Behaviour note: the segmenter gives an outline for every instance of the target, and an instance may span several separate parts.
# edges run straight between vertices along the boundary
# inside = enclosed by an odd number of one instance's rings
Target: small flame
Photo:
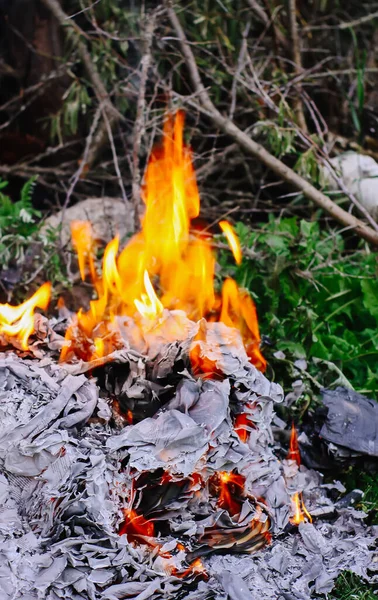
[[[287,455],[287,459],[290,460],[294,460],[297,464],[299,467],[301,463],[300,451],[298,442],[298,438],[297,431],[293,422],[292,424],[290,440],[289,451]]]
[[[96,337],[94,340],[94,344],[95,348],[94,357],[92,358],[100,358],[104,356],[105,356],[105,344],[103,338]]]
[[[70,226],[71,230],[72,243],[77,253],[78,257],[79,269],[82,281],[85,281],[86,275],[86,264],[88,263],[90,274],[93,281],[96,281],[96,273],[93,255],[94,242],[92,228],[91,224],[87,221],[72,221]]]
[[[23,350],[28,350],[28,340],[30,336],[34,331],[34,312],[37,307],[44,310],[46,309],[49,303],[51,294],[51,283],[44,283],[30,298],[23,303],[17,306],[12,306],[8,304],[0,304],[0,334],[4,334],[10,338],[15,338],[20,344]]]
[[[205,567],[199,557],[192,562],[186,570],[181,573],[175,573],[176,577],[180,578],[181,579],[186,577],[192,574],[201,574],[205,576],[207,575],[207,573]]]
[[[145,288],[147,293],[143,293],[141,296],[142,300],[135,299],[134,302],[136,307],[138,311],[144,318],[153,320],[160,316],[163,311],[163,305],[158,298],[149,277],[147,270],[145,270],[144,275],[144,282]]]
[[[303,500],[302,493],[296,492],[291,499],[293,512],[293,516],[290,518],[290,522],[294,525],[298,525],[302,522],[308,521],[308,522],[312,523],[312,518],[306,508]]]
[[[240,440],[245,443],[249,440],[249,429],[256,428],[248,413],[236,414],[234,428]]]
[[[226,237],[231,250],[234,256],[236,264],[240,265],[242,261],[242,253],[241,249],[240,242],[233,228],[229,222],[225,220],[219,222],[219,225]]]
[[[222,290],[222,307],[220,316],[220,320],[228,326],[238,329],[241,333],[246,349],[248,355],[255,366],[264,372],[266,368],[266,360],[262,355],[259,348],[261,340],[259,331],[256,308],[252,299],[246,291],[239,289],[235,281],[228,277],[224,282]]]

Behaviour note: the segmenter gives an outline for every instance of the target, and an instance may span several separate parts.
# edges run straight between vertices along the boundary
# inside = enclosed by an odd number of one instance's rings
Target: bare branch
[[[213,123],[231,137],[240,147],[253,156],[257,158],[280,177],[291,185],[345,226],[353,228],[357,234],[374,245],[378,245],[378,233],[359,219],[342,209],[323,193],[315,188],[311,183],[303,178],[281,161],[268,152],[265,148],[253,140],[232,122],[221,114],[214,105],[202,82],[191,47],[188,43],[183,29],[173,8],[168,8],[169,17],[172,25],[180,42],[181,49],[189,72],[196,95],[200,102],[200,110],[210,117]]]
[[[303,71],[300,47],[300,43],[296,13],[296,0],[289,0],[289,10],[290,28],[292,44],[292,50],[295,73],[299,76]],[[297,95],[294,101],[294,110],[296,114],[299,127],[305,132],[307,132],[307,127],[303,109],[303,106],[301,98],[301,89],[299,83],[296,88]]]
[[[257,0],[247,0],[248,4],[251,9],[256,15],[264,25],[267,29],[272,26],[273,33],[276,41],[280,45],[287,50],[288,44],[287,40],[279,28],[275,23],[273,18],[269,18],[267,12],[262,8]]]
[[[133,134],[133,157],[132,180],[132,196],[134,208],[134,216],[135,230],[139,229],[140,206],[141,202],[140,191],[141,175],[139,165],[139,157],[141,142],[144,132],[145,127],[144,120],[145,98],[146,85],[151,59],[151,48],[156,21],[156,11],[146,17],[145,29],[143,38],[144,46],[143,56],[141,62],[141,71],[139,85],[139,91],[138,95],[136,116]]]

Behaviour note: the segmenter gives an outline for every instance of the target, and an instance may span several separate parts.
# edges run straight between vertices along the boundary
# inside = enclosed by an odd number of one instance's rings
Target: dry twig
[[[251,9],[267,29],[272,25],[273,34],[275,39],[279,45],[286,49],[288,48],[288,41],[274,21],[274,19],[269,17],[267,13],[264,8],[260,6],[258,0],[247,0],[249,5]]]
[[[173,8],[169,7],[168,12],[172,26],[180,42],[181,49],[189,72],[196,97],[200,100],[199,109],[210,118],[214,124],[225,132],[247,152],[257,158],[280,177],[291,185],[345,226],[353,228],[357,234],[374,245],[378,245],[378,233],[359,219],[342,209],[329,198],[310,183],[270,153],[262,146],[250,138],[245,132],[240,129],[231,121],[220,113],[213,103],[202,82],[192,50],[187,40],[183,29]]]
[[[153,36],[155,28],[157,14],[155,12],[147,16],[143,39],[144,43],[144,50],[141,62],[141,70],[137,103],[137,109],[133,135],[133,157],[132,180],[132,195],[134,210],[134,218],[135,230],[139,229],[140,223],[139,219],[140,215],[140,191],[141,175],[139,165],[139,158],[140,148],[145,126],[144,121],[145,95],[147,78],[151,60],[151,48]]]
[[[289,0],[289,10],[290,28],[292,44],[292,50],[295,73],[299,76],[303,71],[300,47],[300,43],[296,13],[296,0]],[[294,110],[297,117],[297,121],[300,128],[303,131],[307,133],[307,127],[303,109],[303,106],[301,98],[301,88],[299,83],[296,87],[296,96],[294,100]]]

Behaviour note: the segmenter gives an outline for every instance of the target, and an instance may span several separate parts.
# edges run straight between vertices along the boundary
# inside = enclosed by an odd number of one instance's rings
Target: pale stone
[[[104,244],[108,243],[115,235],[119,234],[121,242],[134,229],[133,218],[133,212],[130,207],[122,199],[116,198],[105,197],[103,198],[90,198],[80,202],[75,205],[68,208],[64,211],[64,216],[62,210],[55,214],[47,218],[42,228],[42,232],[46,232],[50,228],[57,229],[62,224],[61,240],[63,245],[67,245],[71,238],[70,225],[72,221],[90,221],[92,226],[95,239]]]

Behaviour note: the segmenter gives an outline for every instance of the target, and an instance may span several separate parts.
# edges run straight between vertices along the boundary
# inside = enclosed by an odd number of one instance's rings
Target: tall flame
[[[17,306],[12,306],[8,304],[0,304],[0,335],[3,334],[9,338],[17,338],[23,350],[28,350],[28,340],[30,336],[34,331],[34,312],[37,307],[41,309],[45,310],[49,304],[51,292],[51,283],[45,283],[27,300],[23,303]]]
[[[131,317],[143,333],[151,332],[166,309],[183,311],[189,319],[196,321],[203,317],[222,321],[227,325],[240,330],[250,359],[261,370],[265,369],[266,363],[259,349],[260,338],[255,305],[247,292],[240,290],[234,280],[227,278],[219,295],[214,288],[216,263],[210,234],[191,230],[191,221],[199,215],[200,201],[190,147],[183,142],[184,114],[181,110],[174,116],[169,114],[165,120],[162,143],[153,148],[146,170],[142,196],[146,208],[141,224],[141,231],[133,236],[119,255],[119,238],[113,239],[105,249],[101,276],[97,274],[93,257],[94,243],[90,224],[76,221],[72,227],[73,244],[78,253],[79,267],[82,279],[90,274],[99,298],[90,302],[90,311],[79,310],[74,325],[66,333],[67,345],[60,358],[68,361],[75,354],[81,358],[96,357],[115,348],[108,335],[107,325],[117,316]],[[241,262],[241,247],[235,231],[227,221],[221,221],[220,226],[226,237],[237,263]],[[164,332],[175,340],[179,321],[176,326],[166,327]],[[107,336],[106,344],[100,344],[99,338]],[[85,340],[79,343],[78,336]]]

